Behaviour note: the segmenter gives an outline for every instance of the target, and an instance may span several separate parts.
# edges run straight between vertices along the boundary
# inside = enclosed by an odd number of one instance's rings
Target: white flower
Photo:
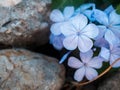
[[[98,76],[98,74],[96,70],[95,69],[95,68],[98,69],[102,67],[102,58],[98,57],[96,57],[92,58],[93,54],[92,50],[89,51],[85,53],[80,53],[81,62],[79,59],[78,59],[74,57],[70,57],[68,61],[68,65],[73,68],[74,68],[78,69],[76,70],[74,75],[74,79],[79,82],[79,81],[83,81],[81,80],[85,77],[84,76],[89,80],[91,80]]]
[[[60,31],[61,27],[60,29],[61,25],[65,24],[63,23],[66,22],[70,17],[71,19],[72,14],[73,16],[74,11],[74,7],[70,6],[72,7],[68,6],[67,8],[66,6],[63,12],[63,14],[61,11],[57,9],[55,9],[51,12],[50,17],[51,21],[56,22],[53,24],[52,25],[50,29],[51,31],[54,35],[60,35],[61,33],[61,29]]]
[[[112,38],[113,39],[114,39],[115,42],[119,42],[120,34],[120,15],[117,14],[115,10],[110,11],[112,12],[109,11],[113,8],[111,7],[109,7],[109,8],[104,11],[103,11],[96,9],[94,11],[94,16],[96,20],[97,21],[101,24],[103,25],[99,25],[99,29],[101,33],[102,32],[103,33],[99,35],[103,36],[104,36],[104,38],[110,43],[108,44],[112,44],[112,42],[110,42]]]
[[[109,61],[110,62],[110,66],[116,59],[120,58],[120,43],[115,42],[114,39],[111,39],[110,43],[111,41],[111,43],[109,47],[109,48],[102,47],[99,55],[104,58],[104,61]],[[114,67],[120,67],[120,61],[119,61],[112,66]]]
[[[75,16],[70,19],[69,22],[63,23],[65,24],[61,27],[61,31],[62,33],[65,37],[64,41],[63,39],[63,44],[65,48],[69,50],[73,50],[77,48],[78,46],[78,49],[82,52],[86,52],[92,48],[93,44],[92,40],[89,38],[93,38],[92,39],[96,37],[98,34],[99,33],[98,30],[97,26],[94,24],[89,24],[87,25],[88,22],[87,17],[81,14],[79,14]]]

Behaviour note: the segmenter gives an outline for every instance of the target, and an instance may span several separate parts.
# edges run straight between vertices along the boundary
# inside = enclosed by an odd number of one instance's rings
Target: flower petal
[[[120,15],[117,14],[115,10],[111,12],[109,17],[110,21],[110,24],[114,25],[119,24],[120,24]]]
[[[75,69],[82,67],[83,65],[83,63],[78,59],[74,57],[70,57],[68,60],[68,66],[72,67],[73,68],[77,68]]]
[[[52,11],[50,15],[50,19],[54,22],[59,22],[64,21],[64,19],[63,15],[61,11],[57,9],[56,9]]]
[[[111,11],[115,10],[114,9],[112,5],[111,5],[105,9],[104,11],[108,16],[111,12]]]
[[[78,43],[78,47],[81,52],[86,52],[90,50],[92,48],[93,44],[92,40],[91,40],[87,37],[83,35],[81,35],[80,37],[79,35]]]
[[[108,25],[108,18],[107,14],[100,10],[96,9],[95,8],[94,15],[95,19],[101,24],[106,25]]]
[[[86,74],[85,75],[88,80],[91,80],[98,76],[98,74],[96,70],[92,68],[88,67],[86,67]]]
[[[114,33],[110,30],[106,30],[108,31],[105,33],[105,38],[109,43],[111,46],[115,46],[114,45],[119,43],[120,42],[118,37],[116,37]],[[111,37],[112,37],[112,38],[111,39]]]
[[[63,41],[63,43],[64,47],[68,50],[73,50],[77,48],[78,41],[78,37],[74,35],[73,35],[66,37]]]
[[[74,7],[72,6],[68,6],[67,8],[66,6],[63,12],[64,16],[66,20],[68,19],[73,15],[74,11]]]
[[[101,39],[97,39],[94,43],[94,46],[100,47],[104,47],[109,48],[109,43],[103,38],[99,38]]]
[[[97,37],[95,37],[95,40],[102,38],[103,38],[103,35],[104,37],[106,30],[107,32],[106,26],[100,25],[98,26],[99,32],[99,33]]]
[[[89,18],[89,20],[93,22],[94,20],[95,22],[95,19],[93,15],[94,15],[93,10],[86,10],[82,13]]]
[[[77,15],[72,18],[71,19],[70,21],[75,28],[77,30],[75,31],[83,29],[87,24],[88,22],[87,17],[82,14],[79,14]]]
[[[120,58],[120,56],[119,55],[111,54],[110,61],[110,65],[116,60],[119,58]],[[114,64],[113,67],[115,68],[120,67],[120,60]]]
[[[109,61],[110,55],[110,50],[106,48],[102,47],[99,55],[105,59],[105,61]]]
[[[71,23],[67,22],[65,22],[61,27],[61,31],[63,35],[67,36],[71,35],[76,34],[76,30],[75,29],[72,25]],[[57,28],[58,28],[58,27],[57,26]]]
[[[92,7],[94,9],[95,8],[95,4],[93,3],[86,3],[88,4],[84,4],[79,7],[76,11],[77,12],[82,13],[88,9]]]
[[[81,51],[80,56],[80,57],[83,63],[88,63],[91,59],[93,55],[93,51],[91,50],[87,51],[89,52],[82,53]]]
[[[83,78],[85,74],[85,68],[83,67],[77,70],[76,71],[74,75],[74,79],[79,82],[82,81]]]
[[[119,39],[120,37],[120,25],[115,25],[117,26],[112,26],[109,28]]]
[[[98,35],[99,31],[97,26],[94,24],[89,24],[80,32],[84,35],[85,35],[90,38],[94,38]]]
[[[63,39],[66,38],[62,35],[58,35],[58,36],[51,34],[50,37],[50,43],[53,44],[54,48],[58,50],[61,50],[63,47]]]
[[[111,51],[112,54],[119,55],[120,57],[120,46],[114,46],[112,50]]]
[[[52,34],[56,35],[60,35],[61,33],[61,28],[60,28],[62,25],[62,23],[54,23],[56,24],[52,24],[50,29],[52,33]],[[58,29],[58,27],[59,27],[59,28]]]
[[[93,59],[88,62],[88,66],[94,68],[98,69],[102,67],[102,63],[103,59],[99,57],[94,57]]]

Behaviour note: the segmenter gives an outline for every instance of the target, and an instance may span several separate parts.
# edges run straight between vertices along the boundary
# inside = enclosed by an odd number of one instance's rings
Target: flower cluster
[[[80,6],[80,7],[75,10],[73,6],[68,6],[64,8],[63,12],[57,9],[53,10],[50,15],[50,18],[53,23],[50,28],[51,32],[50,38],[50,42],[56,49],[60,50],[63,48],[64,48],[70,52],[66,53],[60,61],[61,64],[68,56],[72,51],[78,49],[80,54],[80,58],[78,59],[75,57],[71,56],[68,60],[68,66],[69,66],[78,70],[75,71],[74,78],[77,82],[78,80],[78,82],[83,80],[84,76],[89,80],[91,80],[97,77],[98,73],[96,69],[100,69],[102,66],[102,62],[109,62],[111,66],[111,64],[117,59],[120,58],[120,15],[118,15],[112,5],[107,8],[103,11],[96,8],[94,3],[88,3],[90,4],[85,4]],[[119,61],[112,67],[120,67],[120,61]],[[100,52],[95,57],[95,51],[96,49],[100,49]]]

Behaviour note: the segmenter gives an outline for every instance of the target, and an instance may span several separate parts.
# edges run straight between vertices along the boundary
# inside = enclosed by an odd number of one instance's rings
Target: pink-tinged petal
[[[69,6],[65,7],[65,8],[63,12],[64,16],[66,20],[68,19],[73,15],[74,11],[74,7],[72,6]]]
[[[88,22],[87,17],[82,14],[79,14],[77,15],[72,18],[71,18],[70,22],[72,23],[76,30],[77,31],[82,29],[86,26]]]
[[[111,54],[110,61],[110,65],[116,60],[119,58],[120,58],[120,56],[119,55]],[[120,60],[114,64],[113,67],[116,68],[120,67]]]
[[[61,31],[63,35],[67,36],[71,35],[76,34],[76,30],[75,29],[72,25],[71,23],[67,22],[65,22],[61,27]],[[59,28],[59,27],[58,26],[58,28]]]
[[[88,67],[86,67],[86,71],[85,75],[88,80],[91,80],[97,77],[98,75],[97,71],[95,69]]]
[[[92,50],[88,50],[90,51],[84,53],[80,52],[80,57],[83,63],[88,63],[91,59],[93,55],[93,51]]]
[[[84,35],[85,35],[90,38],[94,38],[97,37],[97,36],[99,32],[98,27],[94,24],[89,24],[80,32]]]
[[[115,9],[114,11],[111,12],[109,17],[110,21],[110,24],[114,25],[119,24],[120,24],[120,15],[116,13]]]
[[[94,68],[98,69],[102,67],[102,63],[103,59],[99,57],[94,57],[93,59],[88,62],[88,66]]]
[[[82,81],[83,78],[85,74],[85,68],[83,67],[75,71],[74,78],[75,80],[79,82]]]
[[[102,47],[99,55],[105,59],[105,61],[109,61],[110,55],[110,50],[106,48]]]
[[[78,59],[74,57],[70,57],[68,60],[68,66],[72,67],[73,68],[77,68],[75,69],[82,67],[83,65],[83,63]]]
[[[120,42],[118,37],[116,37],[114,33],[110,30],[106,30],[108,31],[105,33],[105,40],[107,40],[111,46],[115,46],[114,45],[119,43]]]
[[[109,28],[119,39],[120,37],[120,25],[115,25],[117,26],[112,26]]]
[[[92,48],[93,44],[92,40],[87,37],[83,35],[81,35],[80,37],[79,35],[78,43],[78,47],[81,52],[86,52],[90,50]]]
[[[74,35],[73,35],[66,37],[63,41],[63,43],[64,47],[68,50],[73,50],[77,48],[78,41],[78,37]]]
[[[105,9],[104,11],[108,16],[111,12],[111,11],[115,10],[114,9],[112,5],[111,5]]]
[[[95,19],[101,24],[106,25],[108,25],[108,18],[107,14],[100,10],[95,9],[94,14]]]
[[[54,23],[56,24],[52,24],[50,29],[52,33],[52,34],[56,35],[60,35],[61,33],[61,28],[60,28],[62,25],[62,23]],[[58,29],[58,27],[59,27],[59,28]]]
[[[54,22],[59,22],[64,21],[64,19],[63,15],[61,11],[57,9],[56,9],[52,11],[50,15],[50,19]]]

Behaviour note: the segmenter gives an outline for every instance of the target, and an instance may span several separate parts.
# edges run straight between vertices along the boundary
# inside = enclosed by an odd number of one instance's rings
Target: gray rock
[[[64,77],[65,71],[63,66],[59,64],[58,63],[56,59],[46,56],[45,56],[41,54],[34,53],[23,49],[19,49],[15,50],[10,49],[8,50],[1,50],[0,53],[0,90],[60,90],[61,87],[64,82]]]
[[[5,7],[0,5],[0,43],[8,45],[20,46],[24,45],[28,45],[32,43],[39,43],[37,44],[42,45],[48,42],[49,32],[49,13],[50,11],[49,6],[51,2],[51,0],[22,0],[21,2],[13,6],[9,7]],[[6,2],[11,0],[4,0],[0,2]]]
[[[118,72],[111,74],[113,75],[108,75],[110,76],[105,79],[104,80],[102,83],[101,82],[98,88],[98,90],[120,90],[120,69]]]

